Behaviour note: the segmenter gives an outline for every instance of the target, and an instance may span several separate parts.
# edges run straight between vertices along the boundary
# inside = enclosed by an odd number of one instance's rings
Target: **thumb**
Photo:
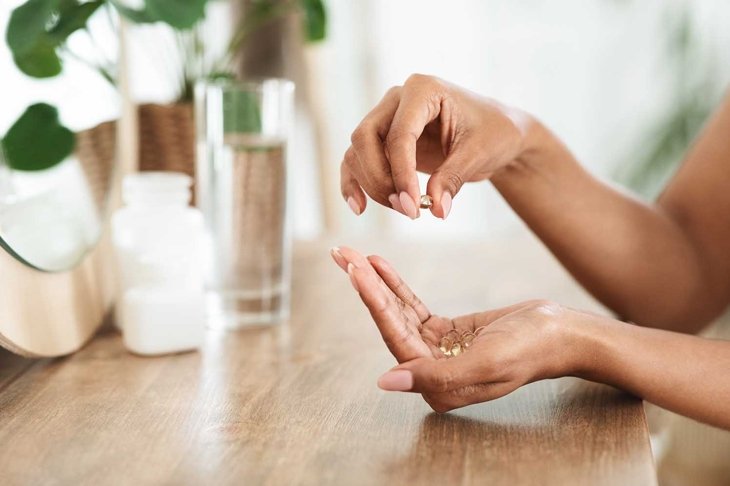
[[[428,182],[426,190],[433,202],[431,209],[433,215],[445,220],[451,209],[452,200],[460,190],[467,178],[465,172],[468,168],[472,159],[463,152],[455,152],[450,154],[437,170],[433,172]]]
[[[452,359],[437,359],[421,357],[404,362],[382,375],[378,381],[378,386],[387,391],[407,391],[423,393],[442,393],[479,383],[483,380],[482,374],[484,370],[480,359],[477,353],[466,353]]]

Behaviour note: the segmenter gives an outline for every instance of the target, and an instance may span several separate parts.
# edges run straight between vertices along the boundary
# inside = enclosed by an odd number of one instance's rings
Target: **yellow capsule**
[[[453,341],[447,337],[443,337],[439,342],[439,348],[445,356],[452,356]]]
[[[447,332],[445,336],[453,341],[457,341],[460,337],[459,332],[455,329],[451,329],[451,330]]]
[[[462,352],[462,347],[460,343],[454,343],[451,349],[451,355],[456,356],[460,355]]]
[[[474,333],[470,332],[467,332],[462,335],[461,340],[462,347],[465,349],[469,348],[473,343],[473,342],[476,337]]]
[[[432,207],[433,203],[431,196],[427,195],[421,195],[420,200],[420,208],[423,209],[428,209]]]

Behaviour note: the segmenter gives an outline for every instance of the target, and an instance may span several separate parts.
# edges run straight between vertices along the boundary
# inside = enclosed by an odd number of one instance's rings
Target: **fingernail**
[[[355,290],[359,293],[360,291],[354,276],[354,271],[355,267],[352,263],[348,263],[347,266],[347,272],[350,278],[351,283]]]
[[[332,257],[336,264],[344,270],[346,270],[348,262],[340,252],[340,250],[337,246],[330,249],[330,253]]]
[[[410,196],[404,191],[400,193],[399,198],[403,209],[406,215],[412,219],[416,219],[418,216],[418,210],[414,202]]]
[[[406,215],[406,214],[400,202],[398,194],[394,193],[388,197],[388,199],[392,208],[402,214]]]
[[[359,216],[361,214],[361,210],[359,206],[353,197],[348,197],[347,202],[347,203],[350,208],[355,214]]]
[[[413,376],[410,370],[393,370],[382,375],[378,380],[377,384],[379,388],[388,391],[410,391],[413,387]]]
[[[443,212],[443,219],[445,220],[449,214],[451,209],[452,201],[452,197],[449,192],[444,192],[441,199],[441,204]]]

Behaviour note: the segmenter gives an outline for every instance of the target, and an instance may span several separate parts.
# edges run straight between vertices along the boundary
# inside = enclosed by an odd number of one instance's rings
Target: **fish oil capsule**
[[[452,329],[446,333],[445,336],[446,337],[453,341],[458,341],[460,338],[459,332],[455,329]]]
[[[452,356],[457,356],[461,354],[462,352],[462,348],[461,344],[457,342],[452,345],[450,352]]]
[[[453,342],[450,338],[447,337],[443,337],[439,342],[439,348],[444,355],[447,356],[451,356],[452,354]]]
[[[427,195],[421,195],[420,198],[420,208],[423,209],[428,209],[432,207],[433,203],[431,196]]]
[[[468,348],[472,345],[475,338],[476,337],[474,333],[470,332],[467,332],[462,335],[461,340],[461,344],[465,351]]]

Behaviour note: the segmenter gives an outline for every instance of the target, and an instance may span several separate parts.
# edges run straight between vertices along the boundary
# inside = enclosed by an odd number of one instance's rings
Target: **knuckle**
[[[367,140],[369,127],[366,122],[362,122],[353,132],[351,135],[351,142],[353,146],[360,146],[364,144]]]
[[[407,345],[410,338],[410,333],[406,331],[402,332],[398,332],[391,335],[383,338],[386,345],[390,350],[398,350],[403,349],[403,347]],[[385,312],[387,306],[384,302],[381,308],[376,310],[376,312]]]
[[[357,157],[352,147],[350,147],[345,153],[343,161],[343,166],[345,166],[351,170],[355,168],[357,161]]]
[[[536,299],[527,302],[527,308],[534,313],[546,316],[554,316],[559,315],[563,311],[563,307],[559,304],[555,302],[545,299]]]
[[[441,393],[449,391],[452,387],[454,381],[453,377],[450,372],[442,371],[432,375],[430,382],[430,388],[436,392],[440,392]]]
[[[410,139],[414,139],[417,137],[413,133],[406,129],[397,126],[393,126],[388,132],[385,142],[390,148],[400,143],[409,141]]]
[[[412,73],[407,79],[405,85],[421,85],[434,83],[433,82],[437,79],[432,76],[419,73]]]
[[[402,86],[398,85],[394,86],[393,86],[386,91],[385,97],[390,97],[396,95],[402,90]]]
[[[440,397],[435,397],[428,395],[424,394],[423,397],[427,404],[431,407],[434,412],[441,414],[449,412],[455,408]]]
[[[453,197],[460,189],[464,183],[462,176],[457,173],[453,171],[446,171],[441,173],[441,177],[447,189]]]
[[[403,184],[408,182],[411,176],[415,177],[415,167],[411,160],[399,161],[400,162],[406,162],[404,163],[395,163],[391,165],[390,170],[392,178],[396,179],[396,182]]]

